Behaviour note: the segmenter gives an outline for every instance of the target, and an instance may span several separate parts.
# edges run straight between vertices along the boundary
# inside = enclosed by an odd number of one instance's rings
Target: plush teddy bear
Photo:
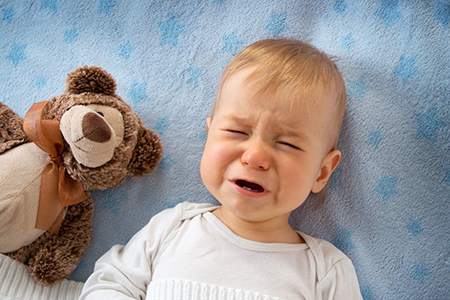
[[[45,102],[35,103],[23,119],[4,104],[0,104],[0,252],[28,265],[30,274],[39,282],[45,285],[53,284],[67,277],[76,267],[87,250],[92,236],[94,207],[89,190],[101,190],[118,187],[128,175],[134,178],[144,176],[155,169],[162,155],[162,147],[159,137],[152,131],[144,127],[142,120],[116,93],[116,84],[112,76],[101,68],[84,66],[68,74],[64,93]]]

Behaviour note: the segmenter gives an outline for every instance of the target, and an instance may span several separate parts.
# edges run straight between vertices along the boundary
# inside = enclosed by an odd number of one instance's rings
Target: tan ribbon
[[[49,154],[51,160],[44,170],[42,175],[38,210],[36,224],[37,229],[45,230],[56,234],[58,233],[68,205],[74,205],[83,201],[86,199],[86,195],[80,182],[73,179],[67,172],[63,164],[63,160],[61,154],[64,147],[64,142],[59,127],[59,121],[53,120],[41,120],[41,113],[48,101],[42,101],[34,104],[25,115],[23,126],[25,134],[41,149]]]

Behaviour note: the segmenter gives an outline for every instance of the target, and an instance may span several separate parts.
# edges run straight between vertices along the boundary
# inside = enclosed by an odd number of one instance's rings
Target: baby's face
[[[321,170],[328,153],[327,145],[329,144],[325,137],[323,126],[327,117],[322,108],[318,105],[308,111],[304,108],[291,108],[291,104],[281,101],[266,101],[252,98],[255,93],[254,84],[248,84],[244,81],[253,69],[244,69],[231,76],[224,84],[219,99],[219,104],[212,119],[207,120],[208,136],[201,163],[201,173],[204,184],[223,207],[239,218],[247,221],[258,222],[277,219],[286,222],[291,212],[303,203],[311,191],[318,192],[323,188],[323,182],[318,183],[321,176]]]

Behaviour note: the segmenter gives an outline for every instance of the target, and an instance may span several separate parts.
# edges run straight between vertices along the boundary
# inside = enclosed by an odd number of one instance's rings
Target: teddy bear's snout
[[[100,143],[104,143],[110,140],[112,136],[112,133],[110,128],[103,118],[97,113],[89,112],[84,117],[82,123],[82,128],[84,137],[92,141]]]
[[[61,132],[65,140],[70,147],[72,153],[77,162],[87,167],[94,168],[101,166],[111,160],[114,154],[116,147],[122,142],[124,129],[122,114],[116,109],[110,107],[99,105],[90,105],[86,106],[80,105],[76,105],[65,112],[61,118],[60,125]]]

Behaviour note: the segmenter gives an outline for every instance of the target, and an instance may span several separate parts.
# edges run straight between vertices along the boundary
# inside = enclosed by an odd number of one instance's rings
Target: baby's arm
[[[357,277],[352,262],[347,258],[336,263],[321,281],[320,284],[320,291],[322,298],[319,299],[326,300],[362,300],[361,294]]]
[[[136,249],[135,244],[131,243],[125,247],[117,245],[112,248],[96,262],[94,272],[88,279],[85,284],[79,300],[98,299],[145,299],[146,287],[151,276],[150,272],[151,268],[141,249]]]
[[[161,244],[177,223],[179,224],[181,209],[175,208],[164,211],[153,217],[149,223],[134,236],[126,246],[117,245],[113,247],[96,262],[94,272],[87,280],[81,293],[80,300],[98,300],[103,299],[107,300],[126,299],[145,299],[148,286],[152,277],[152,261]]]

